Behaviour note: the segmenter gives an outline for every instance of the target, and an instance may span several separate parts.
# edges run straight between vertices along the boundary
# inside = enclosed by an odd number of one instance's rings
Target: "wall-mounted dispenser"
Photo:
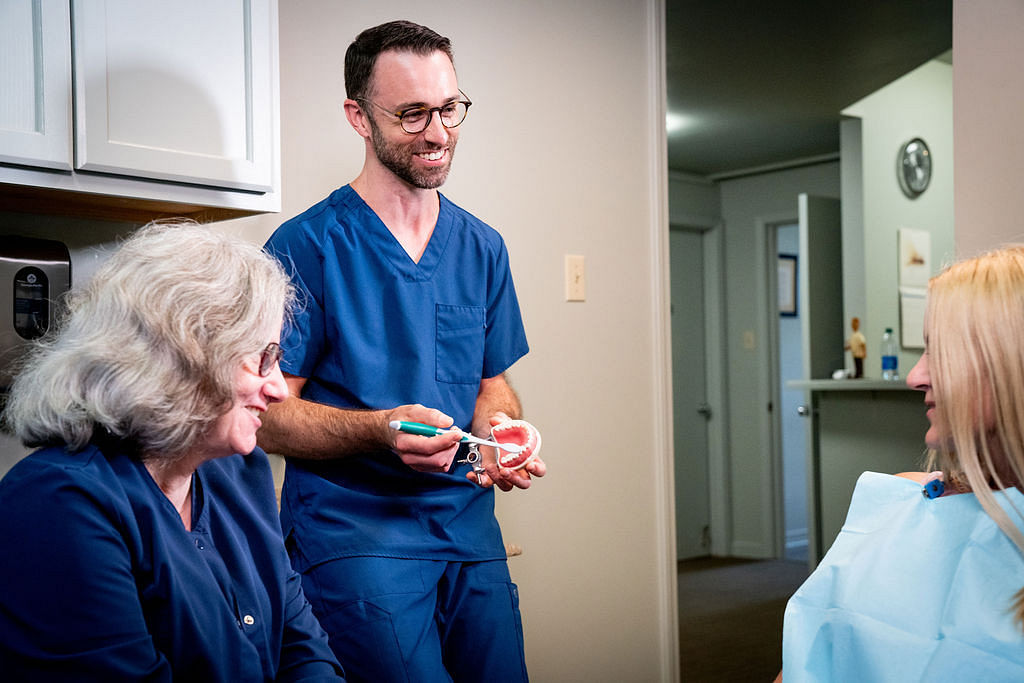
[[[0,388],[6,388],[11,380],[10,367],[31,340],[41,337],[53,328],[56,322],[63,296],[71,284],[71,266],[69,252],[65,244],[57,241],[18,236],[0,236]]]

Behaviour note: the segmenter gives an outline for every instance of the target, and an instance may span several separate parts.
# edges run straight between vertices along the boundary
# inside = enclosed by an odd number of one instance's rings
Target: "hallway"
[[[807,576],[807,563],[784,560],[751,560],[709,557],[678,562],[680,657],[681,681],[698,683],[771,681],[780,670],[783,614],[787,600]]]

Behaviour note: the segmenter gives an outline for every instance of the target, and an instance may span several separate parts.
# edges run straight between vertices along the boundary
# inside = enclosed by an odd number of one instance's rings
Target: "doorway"
[[[783,539],[782,559],[806,562],[808,543],[806,458],[808,421],[798,413],[798,408],[806,402],[803,390],[787,388],[787,381],[803,379],[803,351],[800,311],[798,303],[797,286],[802,259],[800,253],[799,224],[794,222],[773,225],[775,249],[771,253],[775,253],[779,266],[775,271],[779,305],[778,310],[772,317],[775,322],[775,362],[779,379],[776,403],[778,407],[779,443],[781,450],[781,464]]]
[[[772,459],[776,557],[809,562],[818,555],[815,497],[811,492],[816,480],[810,476],[813,445],[812,422],[809,418],[807,390],[788,388],[789,380],[827,379],[843,364],[841,241],[840,203],[838,199],[801,194],[797,198],[797,221],[788,216],[762,221],[767,265],[768,356],[765,360],[771,369],[771,395],[770,400]],[[792,272],[781,278],[784,262]],[[791,284],[793,291],[782,290]]]
[[[693,223],[670,225],[669,242],[670,247],[674,471],[677,560],[713,555],[722,556],[728,554],[729,495],[727,486],[724,377],[724,317],[722,309],[722,232],[719,225]]]
[[[700,231],[674,226],[670,231],[673,417],[673,437],[675,485],[677,560],[681,560],[708,555],[710,550],[710,506],[707,420],[711,417],[707,401],[704,288],[703,237]]]

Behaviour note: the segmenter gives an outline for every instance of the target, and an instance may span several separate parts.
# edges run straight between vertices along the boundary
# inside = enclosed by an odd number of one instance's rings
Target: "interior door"
[[[845,327],[843,317],[841,225],[840,200],[801,194],[798,199],[800,251],[804,266],[799,269],[799,289],[798,294],[804,355],[804,379],[827,379],[833,371],[844,367],[844,341]],[[810,407],[804,414],[811,420],[807,430],[808,542],[808,558],[812,568],[820,558],[821,545],[818,503],[820,499],[817,442],[817,418],[809,391],[804,406]]]
[[[842,278],[842,259],[840,199],[799,194],[799,209],[800,250],[806,267],[800,269],[800,282],[798,296],[802,313],[801,333],[805,351],[803,376],[807,379],[829,379],[835,369],[844,368],[844,334]]]
[[[705,335],[703,232],[673,226],[670,231],[672,359],[674,447],[676,510],[677,560],[708,555],[710,547],[710,515],[708,421],[711,412],[707,406]]]

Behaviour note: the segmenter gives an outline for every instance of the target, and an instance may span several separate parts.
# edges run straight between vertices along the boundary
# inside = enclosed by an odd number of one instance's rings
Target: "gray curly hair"
[[[83,288],[73,290],[55,336],[41,342],[26,356],[12,385],[4,415],[5,424],[26,446],[63,445],[78,451],[95,438],[104,437],[126,442],[144,459],[175,459],[201,441],[217,418],[229,409],[234,397],[234,375],[243,359],[261,351],[295,302],[294,289],[280,264],[254,244],[187,221],[149,223],[131,235]]]

